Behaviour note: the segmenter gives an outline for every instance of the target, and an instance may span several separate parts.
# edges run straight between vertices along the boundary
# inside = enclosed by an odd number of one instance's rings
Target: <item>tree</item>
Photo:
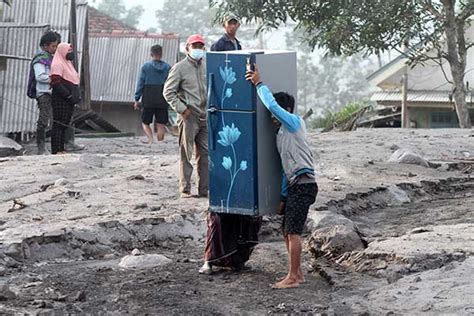
[[[139,25],[140,19],[144,12],[144,8],[140,4],[129,9],[122,18],[121,20],[128,25],[135,27]]]
[[[299,52],[298,57],[297,71],[298,81],[298,103],[303,109],[304,113],[309,108],[313,108],[318,113],[323,113],[328,111],[332,113],[339,111],[350,102],[359,101],[367,97],[369,91],[370,85],[365,79],[369,74],[375,70],[375,61],[370,59],[365,59],[358,55],[348,57],[326,56],[322,58],[316,58],[315,54],[312,54],[311,49],[301,38],[302,34],[301,30],[286,33],[286,45],[288,49],[296,50]]]
[[[327,49],[328,53],[335,55],[376,54],[391,50],[397,50],[409,57],[411,65],[435,59],[439,64],[443,58],[450,64],[454,100],[460,127],[465,128],[472,127],[466,102],[467,89],[464,80],[466,69],[467,50],[474,44],[466,40],[465,33],[474,12],[474,0],[468,0],[333,0],[299,1],[277,1],[263,0],[257,1],[232,0],[228,1],[211,1],[211,6],[218,8],[217,17],[228,11],[234,12],[249,22],[261,21],[260,30],[277,28],[289,21],[297,22],[296,28],[304,31],[305,42],[312,48],[317,47]]]
[[[163,32],[170,32],[179,33],[185,40],[189,35],[197,33],[204,35],[206,35],[215,31],[212,26],[211,20],[215,13],[215,11],[210,11],[208,0],[196,0],[192,1],[182,0],[166,0],[161,10],[157,10],[156,15],[160,27]]]
[[[142,15],[144,11],[143,6],[139,5],[132,7],[127,11],[125,4],[124,6],[123,0],[102,0],[98,6],[97,9],[111,17],[115,18],[119,20],[132,27],[137,27],[139,20]]]

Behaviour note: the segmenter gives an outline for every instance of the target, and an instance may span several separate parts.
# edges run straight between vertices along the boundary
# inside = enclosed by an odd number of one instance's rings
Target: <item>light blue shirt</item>
[[[39,62],[38,62],[33,65],[35,75],[36,83],[36,87],[37,95],[38,97],[44,94],[51,94],[50,81],[50,67],[47,66]]]
[[[272,93],[267,86],[262,83],[257,86],[257,92],[262,102],[265,106],[280,123],[292,133],[294,133],[301,128],[301,120],[299,116],[295,114],[289,112],[282,108],[276,101]],[[288,180],[285,174],[282,169],[282,173],[281,196],[284,201],[288,195],[288,189],[289,185]],[[297,177],[304,174],[308,174],[315,175],[314,170],[309,168],[305,168],[297,171],[295,175]]]
[[[289,112],[282,108],[276,101],[272,93],[267,86],[262,83],[257,86],[257,92],[260,98],[265,106],[279,122],[280,122],[292,133],[298,131],[301,127],[301,122],[299,116]]]

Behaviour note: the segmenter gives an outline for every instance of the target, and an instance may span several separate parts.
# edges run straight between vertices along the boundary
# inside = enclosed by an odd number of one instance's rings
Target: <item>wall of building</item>
[[[410,121],[415,123],[417,128],[455,128],[459,127],[457,116],[456,112],[452,109],[446,108],[428,108],[426,107],[422,108],[418,107],[416,108],[410,108],[409,113]],[[470,110],[471,121],[474,121],[474,109]]]
[[[122,132],[133,133],[138,136],[142,136],[144,135],[142,127],[141,116],[141,111],[135,111],[132,106],[132,102],[126,103],[117,103],[95,102],[91,102],[91,108],[103,118],[116,127]],[[172,121],[175,122],[176,120],[176,113],[170,110],[169,115]]]
[[[92,110],[93,110],[110,123],[116,127],[122,132],[128,132],[135,133],[135,135],[144,135],[141,123],[141,111],[135,111],[132,106],[132,103],[112,103],[92,102],[91,105]]]

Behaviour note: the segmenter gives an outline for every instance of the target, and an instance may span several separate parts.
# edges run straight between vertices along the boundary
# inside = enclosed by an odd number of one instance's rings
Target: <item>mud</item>
[[[114,314],[219,315],[299,314],[345,315],[356,314],[471,314],[474,310],[473,302],[467,299],[473,291],[471,279],[474,268],[472,243],[474,236],[473,210],[474,194],[472,172],[474,149],[474,132],[459,130],[388,130],[360,130],[350,133],[311,133],[311,144],[318,157],[317,166],[320,194],[310,213],[305,236],[304,270],[307,274],[306,282],[293,291],[272,290],[269,285],[287,272],[286,250],[280,236],[280,217],[265,217],[260,242],[249,263],[251,271],[219,271],[209,276],[196,274],[202,259],[207,200],[195,198],[180,200],[177,193],[178,160],[176,138],[170,137],[160,145],[142,146],[137,138],[78,140],[88,146],[87,153],[61,156],[27,156],[0,159],[0,313],[56,314],[69,313]],[[163,255],[172,262],[152,268],[122,268],[119,264],[124,257],[132,254]],[[429,163],[429,167],[391,163],[387,160],[398,148],[407,148],[423,156]],[[320,233],[341,226],[338,234]],[[352,234],[352,239],[336,239],[347,234]],[[34,152],[33,146],[26,144],[26,152]],[[357,241],[359,246],[350,248],[352,241]]]

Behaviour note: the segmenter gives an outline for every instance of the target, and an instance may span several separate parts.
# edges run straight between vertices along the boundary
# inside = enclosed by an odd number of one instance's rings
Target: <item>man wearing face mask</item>
[[[208,197],[208,146],[207,141],[208,135],[206,119],[207,115],[206,108],[207,97],[206,86],[206,75],[205,71],[206,67],[204,57],[205,52],[204,49],[205,45],[204,38],[198,34],[194,34],[189,37],[186,42],[186,50],[187,54],[186,58],[173,66],[165,83],[163,91],[163,96],[168,103],[179,115],[178,121],[179,133],[180,168],[179,180],[181,197],[186,198],[191,197],[191,179],[193,168],[191,161],[193,154],[193,150],[195,147],[196,153],[198,180],[198,197]]]

